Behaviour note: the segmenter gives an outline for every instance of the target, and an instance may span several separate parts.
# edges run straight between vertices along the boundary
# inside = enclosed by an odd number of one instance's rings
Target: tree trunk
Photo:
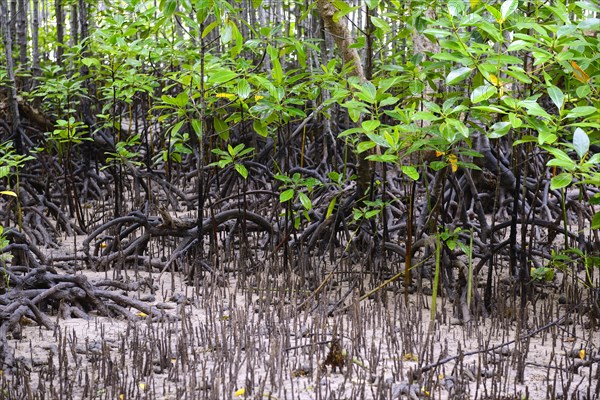
[[[10,19],[8,16],[7,20],[10,30],[8,31],[10,35],[11,43],[14,44],[16,40],[16,25],[17,5],[17,0],[11,0],[10,3],[10,11],[5,15],[10,15]]]
[[[40,75],[39,43],[39,0],[33,0],[33,10],[31,18],[32,22],[32,47],[31,51],[32,55],[32,72],[34,78],[32,84],[35,88],[36,84],[35,78]]]
[[[27,65],[27,38],[28,34],[27,23],[27,17],[29,1],[27,0],[19,0],[18,4],[17,17],[17,27],[16,25],[17,33],[17,39],[19,51],[19,63],[21,68],[25,69]]]
[[[62,0],[55,0],[56,25],[57,42],[56,55],[57,63],[62,67],[62,62],[64,51],[64,17],[62,4]]]
[[[11,27],[9,22],[8,5],[6,0],[0,0],[0,27],[4,44],[6,64],[8,88],[8,93],[7,94],[11,119],[12,135],[17,153],[23,154],[23,148],[21,134],[20,119],[18,105],[12,50],[12,39]]]
[[[342,56],[344,64],[351,64],[353,67],[351,74],[358,77],[363,83],[367,81],[359,55],[356,49],[350,46],[355,42],[348,28],[343,22],[344,18],[337,21],[333,20],[337,9],[329,0],[317,0],[317,7],[326,29],[332,36]],[[358,159],[357,174],[357,194],[359,199],[362,199],[369,185],[371,173],[369,162],[366,158],[368,152],[357,154]]]
[[[71,6],[70,15],[70,36],[69,43],[72,47],[79,43],[79,34],[78,29],[79,31],[78,20],[79,21],[77,4],[73,3]]]

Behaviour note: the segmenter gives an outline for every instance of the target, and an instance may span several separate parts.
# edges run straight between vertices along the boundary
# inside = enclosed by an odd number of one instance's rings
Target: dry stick
[[[313,299],[319,293],[320,293],[330,279],[337,270],[341,264],[342,263],[338,262],[331,271],[321,283],[318,288],[313,291],[310,296],[307,297],[296,309],[297,312],[303,310],[306,306],[309,300]]]
[[[424,372],[460,358],[488,352],[505,347],[519,341],[530,338],[538,333],[558,324],[562,321],[574,310],[581,304],[579,304],[570,308],[564,315],[553,321],[522,336],[504,343],[493,346],[489,348],[471,351],[464,353],[448,357],[431,364],[426,365],[419,370],[420,372]]]
[[[360,302],[368,298],[385,287],[392,282],[396,280],[404,274],[406,270],[402,270],[384,282],[374,289],[365,294],[358,299],[353,303],[339,310],[338,313],[342,313],[346,311],[355,304]],[[419,266],[433,256],[431,255],[426,258],[422,260],[418,263],[412,266],[411,269]],[[333,314],[333,310],[329,312]]]

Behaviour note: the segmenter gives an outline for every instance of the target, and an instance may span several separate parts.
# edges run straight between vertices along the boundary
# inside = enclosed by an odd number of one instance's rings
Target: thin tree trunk
[[[18,4],[17,17],[17,39],[19,51],[19,63],[21,68],[26,68],[27,64],[27,39],[28,31],[27,26],[28,0],[19,0]]]
[[[335,22],[334,15],[338,9],[328,0],[317,0],[317,8],[327,31],[331,34],[340,53],[341,53],[344,64],[351,64],[353,67],[351,74],[358,77],[363,82],[367,82],[361,61],[358,53],[356,49],[350,46],[355,42],[348,28],[343,22],[344,18]],[[358,159],[357,174],[357,195],[361,200],[364,195],[370,183],[371,170],[369,162],[366,158],[369,152],[364,152],[357,155]]]
[[[64,50],[64,16],[62,4],[62,0],[55,0],[56,26],[57,41],[56,56],[57,62],[61,67],[62,65]]]
[[[11,42],[13,46],[16,41],[16,25],[17,5],[17,0],[11,0],[10,3],[10,12],[6,14],[11,16],[7,18],[8,24],[10,28],[9,32],[10,36]]]
[[[0,24],[5,52],[5,53],[8,87],[8,100],[11,119],[12,135],[17,153],[23,154],[23,149],[21,133],[20,120],[15,79],[14,67],[12,51],[12,39],[11,27],[9,22],[8,5],[6,0],[0,0]]]
[[[32,84],[32,88],[37,86],[36,78],[40,75],[40,68],[39,45],[39,0],[33,0],[33,9],[31,18],[32,22],[32,46],[31,50],[32,58],[32,71],[33,77]]]
[[[78,28],[79,30],[78,22],[79,18],[77,4],[73,3],[71,6],[70,17],[70,36],[69,43],[72,47],[79,43],[79,35]]]

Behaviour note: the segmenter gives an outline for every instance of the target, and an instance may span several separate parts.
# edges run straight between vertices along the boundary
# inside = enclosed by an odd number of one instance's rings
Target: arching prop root
[[[177,248],[169,260],[163,265],[158,265],[164,270],[177,258],[184,255],[186,251],[192,247],[193,241],[200,235],[197,220],[193,219],[177,219],[169,215],[166,211],[161,210],[161,218],[154,216],[147,216],[137,211],[131,213],[127,216],[116,218],[100,226],[88,235],[82,245],[84,257],[93,267],[105,267],[114,261],[136,255],[141,257],[149,240],[164,237],[173,237],[182,238],[183,242]],[[233,209],[220,212],[212,217],[206,218],[201,222],[201,235],[227,229],[227,223],[242,220],[249,222],[248,231],[266,232],[270,235],[274,234],[275,230],[269,221],[257,213],[241,209]],[[99,250],[102,243],[107,243],[105,250],[101,255]],[[96,243],[94,253],[90,251],[92,242]],[[106,233],[111,231],[117,231],[111,235]]]
[[[137,291],[152,284],[146,281],[126,283],[108,280],[91,283],[85,275],[70,275],[57,273],[53,268],[42,266],[27,271],[23,266],[6,267],[2,272],[4,286],[3,293],[0,297],[0,358],[4,364],[4,368],[13,366],[13,355],[8,341],[10,337],[20,340],[22,325],[32,322],[51,330],[55,328],[54,316],[59,315],[65,318],[73,317],[88,319],[93,314],[102,316],[123,318],[133,323],[145,317],[159,320],[170,316],[163,311],[144,302],[127,296],[129,291]]]

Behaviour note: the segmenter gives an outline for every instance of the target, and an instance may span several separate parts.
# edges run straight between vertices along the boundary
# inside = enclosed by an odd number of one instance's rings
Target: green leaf
[[[213,124],[215,131],[220,138],[226,142],[229,138],[229,128],[226,122],[218,118],[214,118],[213,120]]]
[[[228,149],[230,153],[230,155],[234,156],[238,156],[243,149],[244,149],[245,145],[244,143],[239,143],[241,144],[236,145],[236,147],[232,149],[230,145],[228,145]]]
[[[339,10],[334,13],[333,18],[332,18],[335,23],[338,23],[340,19],[354,11],[358,9],[359,7],[360,6],[350,7],[345,1],[339,0],[333,0],[332,3],[337,10]]]
[[[391,30],[391,26],[383,19],[375,16],[371,16],[371,21],[375,27],[379,28],[384,33],[388,32]]]
[[[363,121],[361,125],[363,129],[367,132],[373,132],[376,128],[380,126],[380,121],[378,120],[366,120],[368,121]]]
[[[235,169],[245,180],[248,176],[248,172],[246,168],[243,164],[237,164],[237,163],[233,165]]]
[[[512,126],[512,124],[508,121],[501,121],[496,123],[491,126],[491,131],[493,131],[488,134],[489,139],[494,139],[499,138],[506,135],[510,130]]]
[[[397,97],[390,96],[381,101],[380,100],[379,106],[382,107],[383,107],[395,104],[396,103],[399,101],[399,98]]]
[[[372,141],[366,141],[359,143],[357,146],[357,152],[360,153],[364,152],[376,146],[376,143]]]
[[[461,162],[463,161],[456,163],[461,167],[471,169],[480,171],[481,169],[479,166],[473,163],[469,162]]]
[[[175,0],[170,0],[166,1],[165,6],[163,10],[163,15],[168,18],[169,17],[173,15],[177,7],[177,1]]]
[[[585,30],[596,31],[600,30],[600,18],[587,18],[579,22],[579,23],[577,27],[581,30]]]
[[[571,183],[573,177],[570,173],[564,172],[556,176],[551,179],[551,184],[550,186],[551,190],[554,190],[563,188],[567,186]]]
[[[592,114],[596,112],[598,108],[591,106],[580,106],[582,107],[577,107],[570,110],[566,117],[567,118],[573,118],[584,117]]]
[[[386,148],[390,147],[389,143],[388,142],[385,138],[384,136],[373,133],[367,133],[366,135],[371,141],[380,146],[384,148]]]
[[[472,109],[482,111],[488,113],[497,113],[504,114],[506,113],[505,109],[495,106],[487,105],[489,106],[478,106],[472,107]]]
[[[511,124],[513,128],[517,129],[521,127],[523,125],[523,121],[519,118],[513,113],[509,113],[508,117]]]
[[[280,194],[280,203],[283,203],[288,201],[292,199],[294,195],[294,190],[290,188],[286,190]]]
[[[567,153],[560,149],[549,146],[543,146],[543,148],[555,157],[555,158],[567,161],[573,162]]]
[[[456,17],[460,15],[464,12],[465,8],[465,3],[461,0],[450,0],[448,3],[448,12],[452,17]]]
[[[176,135],[182,127],[185,122],[185,120],[184,120],[177,122],[171,129],[171,133],[172,135]]]
[[[425,90],[425,85],[422,81],[418,80],[412,80],[409,84],[409,89],[412,95],[418,95],[423,92],[424,88]]]
[[[568,160],[559,159],[555,158],[550,160],[545,164],[548,166],[559,167],[567,171],[574,171],[576,168],[576,163],[570,159]]]
[[[283,72],[281,64],[279,58],[279,51],[271,45],[268,45],[267,50],[270,59],[272,64],[272,71],[271,69],[272,76],[276,83],[281,83],[283,79]]]
[[[356,94],[358,98],[370,104],[376,104],[376,88],[371,82],[367,81],[366,83],[353,85],[361,92]]]
[[[366,158],[367,160],[377,162],[389,163],[393,163],[397,161],[398,160],[398,156],[394,154],[374,154],[367,157]]]
[[[522,68],[518,67],[512,66],[508,68],[510,69],[505,71],[508,75],[514,78],[523,83],[531,83],[532,81],[525,71]]]
[[[468,77],[473,69],[468,67],[462,67],[452,71],[447,75],[446,80],[446,84],[448,85],[452,85],[462,81]]]
[[[312,203],[308,196],[304,193],[302,192],[298,192],[298,197],[303,207],[308,211],[310,211],[312,208]]]
[[[326,218],[327,220],[332,214],[334,210],[337,200],[337,196],[335,197],[333,197],[328,206],[325,219]]]
[[[198,23],[203,23],[206,19],[213,6],[213,0],[196,0],[195,5],[196,5],[197,13],[197,19]]]
[[[230,43],[233,37],[233,33],[234,27],[233,21],[229,20],[227,20],[224,24],[223,23],[219,32],[220,34],[220,40],[222,44],[226,44]]]
[[[584,98],[588,96],[591,92],[591,90],[590,85],[582,85],[578,87],[577,86],[576,93],[577,97],[582,98]]]
[[[420,176],[419,173],[415,167],[411,166],[402,166],[401,168],[403,173],[413,180],[418,180]]]
[[[555,133],[547,129],[543,130],[538,130],[538,144],[542,145],[548,143],[546,144],[551,144],[555,142],[558,139]]]
[[[238,81],[237,94],[240,99],[246,99],[250,95],[251,89],[249,84],[247,80],[245,79],[241,79]]]
[[[214,21],[205,27],[202,33],[202,38],[205,38],[213,29],[217,27],[220,23],[218,20],[216,20]]]
[[[526,107],[528,116],[538,116],[548,120],[552,119],[550,115],[533,99],[529,99],[527,100],[523,100],[518,102],[519,106]]]
[[[526,41],[522,40],[515,40],[509,45],[506,51],[508,52],[521,50],[529,45],[528,44]]]
[[[486,84],[475,88],[471,94],[470,98],[472,103],[478,103],[486,100],[492,97],[497,93],[497,88],[494,86]]]
[[[573,147],[580,159],[582,159],[589,150],[590,145],[590,141],[589,137],[585,131],[580,128],[576,128],[574,132],[573,139]]]
[[[266,124],[264,124],[261,120],[255,119],[253,122],[253,127],[257,134],[258,134],[262,137],[267,137],[268,135],[268,130]]]
[[[97,66],[99,67],[101,65],[99,60],[96,58],[92,58],[86,57],[82,59],[81,62],[88,67],[92,66],[91,65]]]
[[[552,101],[560,112],[564,103],[565,96],[564,95],[560,88],[557,87],[553,85],[549,85],[547,89],[549,95]]]
[[[600,229],[600,211],[598,212],[596,212],[592,218],[591,227],[591,229]]]
[[[507,0],[502,4],[500,9],[502,22],[506,21],[507,18],[517,9],[518,5],[518,0]]]
[[[365,0],[365,3],[369,9],[375,9],[379,4],[379,0]]]
[[[209,75],[208,83],[214,86],[217,86],[222,84],[233,80],[237,78],[238,74],[232,71],[225,69],[220,69]]]
[[[202,137],[202,124],[200,120],[196,119],[192,119],[191,122],[192,129],[193,129],[197,137],[200,138]]]

